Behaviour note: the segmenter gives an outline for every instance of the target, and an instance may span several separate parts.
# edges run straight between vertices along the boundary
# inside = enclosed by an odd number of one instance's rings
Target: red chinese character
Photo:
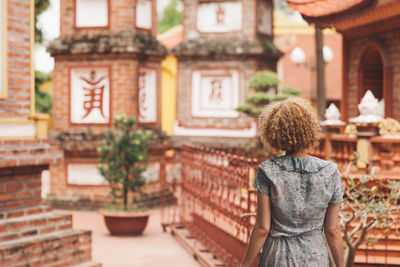
[[[212,101],[222,101],[222,81],[218,79],[215,79],[211,81],[211,91],[209,96],[209,100]]]
[[[216,24],[224,24],[225,20],[225,10],[219,5],[216,11]]]
[[[83,87],[83,89],[85,92],[84,96],[86,99],[83,103],[83,108],[86,112],[82,118],[83,119],[88,116],[93,109],[99,109],[102,116],[105,118],[105,116],[103,112],[103,94],[105,86],[106,85],[100,85],[101,81],[105,80],[105,76],[102,77],[96,80],[96,70],[91,70],[89,80],[83,77],[79,77],[89,86],[89,88]]]
[[[145,118],[145,114],[147,110],[146,103],[146,74],[145,72],[141,72],[139,75],[139,116],[142,120],[143,119]]]

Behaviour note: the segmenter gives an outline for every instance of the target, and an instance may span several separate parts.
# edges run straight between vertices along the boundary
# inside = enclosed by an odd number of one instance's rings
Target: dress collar
[[[328,165],[329,165],[329,162],[315,157],[310,157],[302,158],[294,156],[288,155],[283,156],[274,158],[271,158],[271,161],[275,163],[277,165],[282,169],[288,171],[294,171],[302,173],[310,173],[317,172]]]

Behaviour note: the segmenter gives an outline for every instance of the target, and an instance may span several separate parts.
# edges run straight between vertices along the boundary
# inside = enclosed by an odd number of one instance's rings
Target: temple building
[[[400,51],[398,48],[400,44],[400,2],[393,0],[363,0],[341,1],[327,0],[319,1],[287,0],[290,7],[300,12],[306,21],[324,28],[333,27],[343,36],[343,66],[342,71],[343,79],[341,112],[343,122],[358,115],[357,105],[369,89],[381,103],[384,117],[391,117],[400,120],[400,69],[398,68]]]
[[[307,24],[298,14],[283,12],[275,9],[273,18],[274,32],[274,42],[278,49],[283,52],[283,56],[279,58],[276,70],[282,85],[296,88],[301,91],[301,96],[310,100],[316,105],[316,76],[315,47],[314,27]],[[330,28],[323,31],[324,35],[326,78],[326,96],[328,104],[333,103],[340,108],[340,103],[342,91],[342,73],[336,70],[342,68],[342,38],[340,34]],[[177,96],[178,58],[171,52],[162,62],[162,129],[169,135],[173,134],[174,123],[177,119],[176,109],[177,105]],[[156,37],[169,49],[172,50],[184,40],[184,28],[181,24]]]
[[[51,166],[50,175],[50,193],[48,199],[55,205],[73,207],[86,206],[86,208],[102,206],[108,199],[110,188],[97,169],[97,147],[102,144],[105,130],[111,126],[113,118],[119,114],[136,117],[140,126],[157,130],[161,129],[161,98],[160,94],[161,74],[161,60],[166,56],[166,49],[154,37],[157,31],[156,1],[152,0],[124,0],[118,1],[100,0],[96,1],[86,0],[61,0],[60,26],[60,36],[48,46],[48,50],[55,59],[53,98],[53,130],[51,134],[51,143],[63,152],[64,157],[60,162]],[[157,156],[162,158],[163,152],[153,151],[155,156],[149,166],[150,179],[157,180],[160,167]]]
[[[178,60],[177,83],[176,118],[173,123],[172,134],[176,141],[203,142],[209,144],[223,143],[237,145],[239,141],[248,138],[254,138],[256,131],[256,124],[253,118],[240,113],[236,109],[245,99],[249,92],[246,85],[251,76],[258,70],[276,70],[277,61],[282,54],[273,43],[273,5],[271,0],[264,0],[238,1],[234,0],[220,1],[203,1],[189,0],[184,2],[183,25],[183,40],[171,50]]]
[[[96,267],[101,265],[91,262],[91,231],[72,229],[72,215],[56,212],[50,207],[42,203],[41,192],[41,172],[48,169],[50,164],[55,164],[60,160],[62,155],[50,146],[46,131],[47,124],[40,115],[35,112],[34,87],[33,53],[34,43],[34,0],[2,0],[0,6],[0,153],[0,266],[87,266]]]

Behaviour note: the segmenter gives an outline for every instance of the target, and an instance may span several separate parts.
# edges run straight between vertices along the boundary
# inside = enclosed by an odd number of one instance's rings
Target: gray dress
[[[263,194],[270,197],[271,203],[271,226],[269,234],[263,246],[258,267],[289,267],[293,266],[304,267],[322,267],[329,266],[327,250],[322,231],[326,212],[329,205],[337,205],[342,201],[343,189],[339,172],[336,164],[313,157],[302,158],[290,156],[268,159],[259,165],[254,185],[257,190]]]

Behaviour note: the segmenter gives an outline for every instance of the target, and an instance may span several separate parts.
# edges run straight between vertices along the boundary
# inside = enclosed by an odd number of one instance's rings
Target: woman
[[[240,267],[250,267],[262,248],[258,266],[262,267],[279,266],[285,267],[294,266],[302,267],[313,266],[322,267],[329,266],[327,247],[322,233],[324,229],[328,244],[337,267],[344,267],[343,247],[339,225],[339,208],[343,193],[340,175],[336,164],[307,155],[306,151],[316,145],[319,127],[318,120],[309,103],[303,100],[292,98],[266,107],[260,117],[259,124],[260,135],[263,143],[277,150],[282,150],[286,152],[286,156],[270,158],[260,164],[255,178],[254,187],[258,190],[257,205],[257,216],[246,253]]]

